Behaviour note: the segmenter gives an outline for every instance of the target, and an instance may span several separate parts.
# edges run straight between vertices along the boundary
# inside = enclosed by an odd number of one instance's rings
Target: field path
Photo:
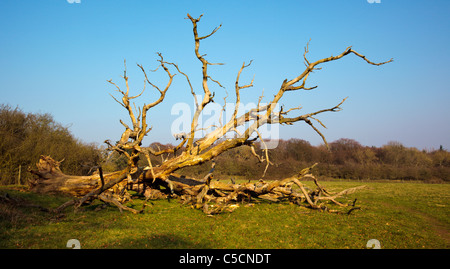
[[[405,211],[412,214],[417,215],[424,219],[429,223],[430,227],[437,235],[445,240],[446,244],[446,245],[450,247],[450,233],[446,224],[434,217],[430,215],[416,209],[399,205],[395,205],[390,203],[385,202],[381,202],[384,206],[392,208],[399,210]]]

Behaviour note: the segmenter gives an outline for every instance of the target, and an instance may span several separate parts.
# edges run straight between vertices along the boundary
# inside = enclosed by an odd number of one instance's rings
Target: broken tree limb
[[[116,177],[115,179],[111,180],[106,184],[104,186],[100,186],[99,188],[95,190],[90,192],[82,197],[76,206],[76,208],[80,207],[82,205],[87,201],[92,198],[95,198],[110,188],[114,187],[117,184],[126,179],[127,179],[128,173],[124,172]]]
[[[107,203],[113,204],[117,207],[118,207],[121,213],[123,212],[123,210],[129,211],[133,213],[134,214],[138,214],[144,212],[146,205],[146,203],[144,203],[142,209],[140,210],[138,210],[125,206],[121,203],[114,197],[111,195],[105,194],[101,194],[97,197],[101,200]]]

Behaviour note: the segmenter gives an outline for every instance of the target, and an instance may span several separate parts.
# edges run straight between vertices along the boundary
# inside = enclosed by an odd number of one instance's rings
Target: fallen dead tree
[[[253,182],[237,184],[228,184],[213,179],[214,168],[201,180],[187,179],[173,173],[182,168],[197,165],[210,161],[225,151],[242,146],[249,146],[257,161],[266,163],[266,170],[270,163],[268,149],[259,127],[269,124],[291,125],[297,122],[306,122],[323,140],[328,147],[325,137],[314,124],[325,125],[316,117],[323,113],[340,111],[346,97],[335,106],[296,116],[288,116],[294,111],[302,110],[300,106],[287,109],[277,106],[285,93],[303,90],[309,91],[318,87],[307,87],[306,82],[311,73],[321,69],[320,65],[331,61],[335,61],[349,55],[354,55],[372,65],[379,66],[393,61],[375,63],[349,47],[339,54],[311,62],[306,57],[309,51],[307,44],[303,56],[306,69],[293,79],[285,79],[278,90],[267,103],[262,103],[264,95],[259,96],[256,107],[244,113],[240,112],[241,91],[253,87],[253,81],[243,85],[240,80],[242,72],[251,65],[252,61],[242,64],[238,72],[234,85],[235,98],[231,113],[227,113],[227,105],[228,91],[220,114],[232,116],[226,119],[221,115],[217,124],[209,126],[200,126],[199,119],[207,106],[215,102],[215,92],[211,92],[210,83],[220,88],[224,88],[220,82],[212,78],[208,71],[209,67],[223,64],[209,62],[200,51],[201,42],[215,34],[222,26],[217,27],[209,34],[202,36],[198,33],[198,24],[202,16],[195,18],[186,14],[192,24],[195,46],[194,52],[201,64],[202,88],[202,99],[197,95],[188,75],[180,70],[177,64],[166,61],[160,52],[158,55],[159,66],[150,72],[161,70],[167,77],[167,83],[164,87],[151,81],[144,66],[137,64],[144,76],[144,87],[138,95],[130,95],[129,79],[126,64],[123,76],[125,90],[111,80],[107,80],[119,94],[120,98],[111,97],[127,111],[130,120],[128,124],[121,120],[120,122],[125,129],[119,141],[114,143],[106,139],[108,150],[116,152],[126,157],[128,166],[123,170],[103,175],[101,166],[97,167],[99,173],[91,176],[80,177],[65,175],[59,168],[60,163],[47,156],[42,156],[37,165],[38,170],[30,170],[38,178],[30,183],[32,191],[44,193],[65,193],[78,198],[61,206],[59,211],[71,205],[77,208],[96,199],[116,205],[122,210],[128,210],[134,213],[142,212],[122,205],[131,198],[127,190],[136,190],[150,199],[175,197],[187,204],[191,204],[209,214],[213,214],[232,210],[242,201],[254,199],[263,199],[271,201],[288,200],[315,209],[329,211],[326,203],[333,203],[343,207],[349,205],[336,201],[339,197],[356,190],[355,188],[336,193],[330,193],[319,185],[316,178],[310,173],[311,168],[305,169],[293,177],[267,182],[260,180]],[[149,126],[148,111],[162,103],[176,75],[184,79],[195,102],[195,110],[190,123],[190,132],[173,135],[182,142],[172,148],[160,149],[142,146],[143,139],[153,129]],[[147,85],[151,86],[157,94],[155,100],[137,108],[132,101],[144,93]],[[307,190],[300,181],[308,177],[316,183],[317,189]],[[152,165],[151,156],[167,156],[159,166]],[[140,159],[146,160],[148,165],[144,168],[137,165]],[[255,145],[258,139],[262,149],[261,154],[256,152]],[[198,133],[207,132],[199,139]]]
[[[328,208],[328,204],[332,203],[344,208],[351,207],[347,214],[358,208],[354,204],[345,204],[337,201],[337,199],[365,187],[360,186],[344,190],[337,193],[330,193],[318,183],[317,179],[310,172],[315,165],[304,169],[294,176],[280,180],[266,182],[261,179],[256,181],[238,184],[234,183],[226,183],[213,179],[213,168],[202,180],[198,180],[182,177],[174,174],[169,176],[171,187],[166,181],[156,180],[150,184],[135,183],[124,181],[127,175],[124,171],[108,174],[103,176],[101,172],[95,175],[82,177],[78,176],[70,176],[63,174],[59,168],[60,162],[54,161],[50,156],[41,156],[40,160],[36,165],[39,170],[30,170],[38,179],[29,182],[32,191],[40,193],[67,194],[75,197],[54,210],[59,212],[70,206],[77,208],[96,199],[117,206],[121,212],[125,210],[135,213],[143,213],[146,203],[141,210],[132,209],[123,205],[123,203],[131,200],[130,196],[123,195],[130,190],[134,190],[144,196],[147,200],[175,198],[184,204],[191,205],[209,215],[234,211],[242,203],[250,203],[254,201],[263,200],[274,202],[289,201],[298,205],[313,209],[343,214],[344,210],[333,210]],[[313,180],[317,188],[313,190],[306,187],[301,183],[302,179]]]

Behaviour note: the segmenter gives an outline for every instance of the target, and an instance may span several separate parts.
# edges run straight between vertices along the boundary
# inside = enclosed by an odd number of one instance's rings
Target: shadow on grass
[[[136,248],[162,249],[208,249],[212,247],[205,242],[197,242],[186,240],[186,238],[171,234],[157,234],[147,238],[138,240],[135,245]],[[136,240],[136,238],[131,237],[128,239],[123,239],[122,241],[125,246],[133,247],[129,245],[129,240]]]

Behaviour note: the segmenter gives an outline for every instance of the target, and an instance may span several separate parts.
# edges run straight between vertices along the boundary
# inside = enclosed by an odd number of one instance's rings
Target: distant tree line
[[[264,179],[276,179],[290,177],[302,169],[315,163],[319,163],[314,169],[314,173],[323,179],[331,178],[336,179],[371,180],[381,179],[394,180],[421,180],[427,182],[441,183],[450,180],[450,153],[441,146],[439,150],[427,151],[406,147],[398,142],[391,142],[381,147],[367,147],[354,140],[345,138],[329,143],[329,150],[324,145],[314,146],[304,140],[292,138],[288,140],[280,140],[278,146],[274,149],[269,150],[269,158],[274,165],[270,165]],[[241,147],[224,153],[216,158],[216,173],[219,178],[239,178],[260,179],[267,164],[258,162],[257,158],[253,156],[249,147]],[[208,172],[210,164],[205,164],[199,167],[186,168],[185,171],[192,176],[200,176]],[[262,154],[260,148],[258,154]]]
[[[0,184],[17,184],[19,179],[23,185],[31,175],[27,171],[28,166],[34,168],[35,163],[39,160],[39,155],[50,155],[56,160],[64,160],[61,165],[61,169],[67,174],[82,175],[87,174],[92,167],[102,159],[102,152],[96,145],[83,143],[75,138],[68,129],[55,121],[50,114],[39,114],[25,113],[21,109],[2,104],[0,110]]]
[[[354,140],[345,138],[329,143],[328,150],[325,145],[315,146],[304,140],[293,138],[288,140],[280,140],[277,147],[268,151],[270,160],[273,164],[269,166],[264,179],[278,179],[292,176],[302,169],[315,163],[319,163],[314,169],[314,173],[323,179],[331,178],[338,179],[369,180],[383,179],[392,180],[421,180],[427,182],[450,182],[450,152],[441,147],[437,150],[427,151],[406,147],[398,142],[391,142],[381,147],[367,147]],[[49,155],[56,160],[63,160],[61,168],[64,173],[74,175],[88,175],[96,170],[92,168],[101,164],[105,172],[117,171],[127,166],[126,158],[115,153],[109,154],[104,147],[85,143],[75,138],[68,129],[55,121],[50,114],[39,114],[25,113],[18,108],[12,108],[7,105],[0,105],[0,184],[16,184],[19,178],[23,185],[31,175],[27,171],[27,167],[33,167],[41,155]],[[215,159],[216,167],[214,174],[217,179],[260,179],[267,163],[259,163],[247,145],[224,152]],[[198,166],[189,167],[176,171],[180,174],[201,179],[211,169],[211,161]],[[167,156],[151,156],[153,166],[159,166]],[[155,142],[149,146],[155,149],[164,149],[173,145]],[[257,154],[263,155],[262,148],[256,147]],[[142,158],[141,166],[147,166],[146,158]]]

